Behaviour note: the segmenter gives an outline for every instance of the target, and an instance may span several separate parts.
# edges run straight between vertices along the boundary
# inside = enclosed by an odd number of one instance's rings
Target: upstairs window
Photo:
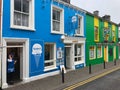
[[[109,40],[110,33],[110,29],[108,28],[104,28],[103,37],[104,35],[104,40],[107,41]]]
[[[11,15],[12,13],[11,18],[11,23],[12,21],[11,26],[12,28],[27,29],[33,29],[34,27],[34,5],[33,1],[35,0],[11,0],[12,4],[11,2]]]
[[[14,25],[22,26],[26,26],[27,28],[29,25],[29,1],[27,0],[14,0]]]
[[[114,41],[116,41],[116,36],[115,31],[112,31],[112,41],[116,42]]]
[[[97,26],[95,26],[94,29],[94,37],[95,41],[99,41],[99,30]]]
[[[75,32],[75,34],[79,36],[83,36],[84,34],[84,27],[83,29],[84,25],[83,22],[84,24],[83,20],[83,17],[79,15],[78,16],[78,26]]]
[[[55,6],[52,6],[52,23],[51,21],[52,25],[51,24],[52,28],[51,32],[53,33],[60,34],[64,34],[64,13],[63,9],[60,8]]]

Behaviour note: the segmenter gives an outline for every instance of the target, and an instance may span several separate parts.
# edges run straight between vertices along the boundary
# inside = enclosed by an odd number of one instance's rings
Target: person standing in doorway
[[[16,63],[13,59],[14,56],[11,52],[8,56],[7,63],[7,78],[8,84],[14,84],[13,80],[15,69],[15,63]]]

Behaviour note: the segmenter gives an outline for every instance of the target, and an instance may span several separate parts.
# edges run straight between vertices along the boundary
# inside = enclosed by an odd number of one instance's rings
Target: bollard
[[[62,68],[62,83],[64,83],[64,68]]]
[[[114,65],[116,66],[116,58],[114,61]]]
[[[91,74],[91,64],[89,64],[89,74]]]
[[[104,68],[105,69],[106,69],[106,65],[105,60],[103,64]]]

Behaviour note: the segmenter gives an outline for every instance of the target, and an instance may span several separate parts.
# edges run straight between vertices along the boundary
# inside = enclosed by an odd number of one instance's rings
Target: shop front
[[[65,60],[65,65],[66,69],[70,69],[73,70],[81,68],[85,66],[86,65],[85,62],[85,38],[73,37],[65,37],[65,39],[63,41],[65,45],[65,57],[66,55]]]

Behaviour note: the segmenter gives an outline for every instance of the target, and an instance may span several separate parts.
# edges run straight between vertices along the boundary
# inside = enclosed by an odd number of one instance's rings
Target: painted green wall
[[[101,58],[97,58],[97,48],[98,44],[94,41],[94,16],[89,14],[86,14],[86,65],[88,66],[90,64],[94,65],[95,64],[99,64],[104,62],[104,46],[106,45],[102,44],[102,57]],[[112,55],[110,55],[110,49],[112,49],[112,51],[114,51],[114,46],[116,46],[116,58],[118,61],[118,56],[119,58],[118,53],[118,46],[116,45],[118,42],[118,26],[116,26],[116,42],[115,42],[112,44],[107,44],[108,48],[108,62],[115,60],[114,59],[114,52],[112,52]],[[99,20],[99,42],[97,43],[104,43],[103,33],[104,27],[104,21],[100,19]],[[89,50],[90,46],[95,46],[96,48],[96,58],[91,60],[89,58]],[[108,42],[112,42],[112,33],[110,30],[110,36]],[[108,23],[108,27],[109,27],[111,31],[112,28],[112,24],[110,23]]]

